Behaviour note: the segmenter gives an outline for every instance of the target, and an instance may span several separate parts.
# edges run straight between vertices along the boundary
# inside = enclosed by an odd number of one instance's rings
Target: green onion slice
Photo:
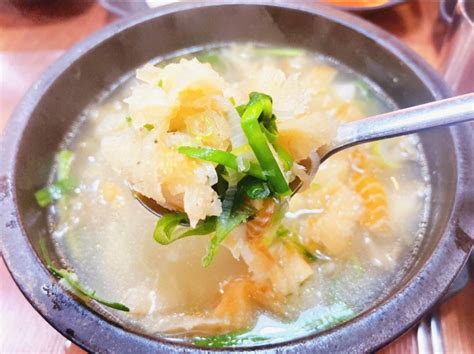
[[[34,195],[37,202],[41,207],[45,207],[54,202],[59,200],[75,189],[76,185],[75,181],[70,176],[71,167],[74,156],[73,152],[65,149],[60,151],[56,156],[57,171],[56,174],[57,177],[55,182],[37,191]]]
[[[75,181],[70,178],[63,180],[59,180],[50,185],[39,190],[34,194],[36,200],[39,206],[43,208],[62,198],[66,195],[74,190],[76,185]]]
[[[175,212],[177,213],[169,213],[163,216],[158,220],[155,228],[153,238],[154,236],[155,241],[163,245],[167,245],[180,239],[191,236],[207,235],[216,230],[216,217],[208,217],[203,221],[199,222],[195,228],[180,225],[189,222],[187,215],[184,213]]]
[[[220,245],[229,234],[237,227],[256,212],[251,208],[238,205],[236,195],[238,190],[234,187],[230,187],[226,192],[222,205],[222,214],[217,218],[216,231],[212,238],[209,246],[207,255],[203,259],[203,266],[208,267],[214,258]]]
[[[79,294],[96,301],[108,307],[125,312],[129,312],[130,310],[128,307],[120,303],[108,301],[96,295],[96,291],[93,290],[81,284],[76,274],[67,270],[54,267],[47,251],[46,245],[44,239],[41,238],[39,244],[42,255],[46,262],[47,268],[53,275],[60,279],[62,279],[75,291]]]
[[[242,115],[241,122],[242,128],[255,155],[272,190],[276,193],[284,196],[292,194],[290,188],[278,161],[272,152],[271,146],[267,135],[262,131],[262,127],[260,123],[260,118],[263,122],[267,121],[271,122],[273,118],[272,111],[272,101],[270,96],[261,93],[253,92],[249,95],[250,99]]]
[[[69,178],[72,163],[73,159],[74,156],[72,151],[68,150],[64,149],[66,150],[62,150],[57,154],[56,158],[57,164],[57,180],[59,181],[64,180]]]
[[[293,48],[286,48],[284,47],[280,48],[262,47],[258,47],[254,49],[255,53],[259,55],[266,55],[280,57],[296,57],[304,55],[305,51],[301,49]]]
[[[292,169],[293,165],[294,162],[292,157],[288,151],[284,148],[278,144],[274,144],[275,149],[281,162],[282,162],[284,167],[286,171],[290,171]]]
[[[271,193],[267,183],[251,176],[246,176],[239,182],[238,187],[238,192],[239,197],[245,196],[252,200],[263,199],[270,197]]]
[[[211,148],[192,147],[186,146],[182,146],[178,148],[178,152],[185,155],[189,157],[203,160],[216,163],[223,166],[230,168],[237,171],[246,173],[260,179],[264,180],[266,179],[265,175],[262,170],[256,163],[250,162],[247,169],[242,171],[239,168],[239,164],[236,155],[225,151]]]

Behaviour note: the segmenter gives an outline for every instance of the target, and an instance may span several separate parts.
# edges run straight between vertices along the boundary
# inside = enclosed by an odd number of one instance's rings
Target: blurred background
[[[0,132],[2,131],[12,111],[22,96],[40,75],[45,68],[72,46],[85,37],[111,22],[174,1],[137,0],[0,0]],[[458,93],[472,92],[474,88],[474,0],[448,0],[444,1],[424,0],[328,0],[322,1],[300,0],[292,2],[309,6],[330,5],[354,13],[390,32],[414,50],[443,75],[454,91]],[[443,303],[416,328],[382,350],[383,353],[474,353],[474,280],[466,268]],[[0,353],[82,353],[81,349],[73,345],[58,333],[37,314],[14,284],[3,262],[0,262]]]

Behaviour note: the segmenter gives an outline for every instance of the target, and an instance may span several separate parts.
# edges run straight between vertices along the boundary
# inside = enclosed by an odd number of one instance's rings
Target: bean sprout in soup
[[[58,158],[57,181],[46,189],[62,193],[44,195],[43,205],[56,201],[50,208],[54,221],[52,235],[64,263],[63,283],[89,302],[100,296],[105,309],[122,324],[148,334],[191,342],[200,346],[242,346],[287,340],[333,327],[358,315],[385,297],[410,262],[421,239],[429,205],[430,191],[424,156],[417,135],[364,144],[337,153],[321,165],[313,181],[304,164],[318,162],[317,149],[331,141],[340,125],[397,108],[375,84],[331,59],[304,50],[240,44],[192,52],[140,67],[134,76],[84,113],[84,119],[61,156],[69,156],[68,164]],[[170,209],[160,220],[139,204],[131,190]],[[294,183],[303,183],[302,190],[290,198]],[[66,188],[68,180],[76,181],[73,188]]]

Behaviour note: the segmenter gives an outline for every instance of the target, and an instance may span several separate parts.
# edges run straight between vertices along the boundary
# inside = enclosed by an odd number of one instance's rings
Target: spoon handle
[[[318,151],[322,161],[334,153],[350,146],[365,142],[418,132],[430,128],[439,127],[474,120],[474,93],[467,94],[395,111],[370,117],[366,119],[345,124],[338,129],[337,135],[332,144]]]

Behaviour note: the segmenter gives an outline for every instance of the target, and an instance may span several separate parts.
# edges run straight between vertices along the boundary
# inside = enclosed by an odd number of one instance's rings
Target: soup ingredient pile
[[[237,105],[234,96],[225,95],[232,89],[210,65],[196,60],[181,59],[179,63],[173,63],[161,68],[148,65],[136,73],[140,83],[132,88],[132,95],[125,101],[130,105],[128,126],[103,139],[102,148],[111,165],[125,177],[135,190],[176,212],[165,215],[158,221],[154,234],[155,241],[165,245],[185,237],[212,234],[208,251],[203,260],[203,266],[209,266],[220,245],[231,232],[250,218],[254,219],[262,203],[274,205],[276,209],[285,207],[285,199],[292,193],[289,185],[298,175],[304,175],[305,169],[294,162],[294,157],[301,159],[306,158],[321,145],[320,135],[308,136],[303,126],[297,127],[283,124],[281,136],[278,125],[279,119],[274,115],[272,97],[263,93],[251,92],[246,103]],[[294,145],[297,138],[306,145]],[[301,119],[306,119],[306,115],[301,113]]]

